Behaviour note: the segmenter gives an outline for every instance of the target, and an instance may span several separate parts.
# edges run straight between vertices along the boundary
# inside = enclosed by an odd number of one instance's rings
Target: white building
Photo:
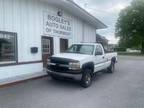
[[[75,42],[96,42],[96,29],[102,29],[107,27],[97,19],[81,8],[73,2],[68,0],[0,0],[0,85],[13,82],[31,78],[41,76],[47,74],[43,70],[46,64],[46,60],[50,55],[64,51],[69,45]]]

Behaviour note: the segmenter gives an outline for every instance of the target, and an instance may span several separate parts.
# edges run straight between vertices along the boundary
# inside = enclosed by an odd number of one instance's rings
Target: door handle
[[[102,58],[104,59],[106,57],[103,56]]]

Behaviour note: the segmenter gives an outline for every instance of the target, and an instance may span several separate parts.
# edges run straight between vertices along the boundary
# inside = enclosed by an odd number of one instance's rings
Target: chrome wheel
[[[110,73],[114,73],[115,69],[115,63],[112,62],[110,66],[107,68],[107,72]]]
[[[91,81],[91,75],[87,74],[86,77],[85,82],[88,86]]]
[[[87,69],[86,69],[83,74],[81,81],[81,85],[86,88],[90,86],[92,82],[92,77],[91,72],[92,74],[91,70]]]

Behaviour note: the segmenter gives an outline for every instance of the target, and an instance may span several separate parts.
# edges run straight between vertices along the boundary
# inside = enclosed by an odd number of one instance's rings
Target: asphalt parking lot
[[[1,88],[0,91],[0,108],[144,108],[144,57],[141,57],[121,56],[120,55],[118,64],[116,65],[116,69],[115,73],[111,74],[105,73],[98,73],[95,78],[91,87],[85,89],[79,86],[79,84],[75,81],[55,81],[50,78],[44,78],[19,84],[11,87]]]

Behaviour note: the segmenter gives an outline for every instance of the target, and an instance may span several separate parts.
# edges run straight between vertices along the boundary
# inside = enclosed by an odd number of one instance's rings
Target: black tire
[[[92,71],[89,69],[85,69],[82,76],[81,82],[81,86],[85,88],[89,87],[92,83]]]
[[[111,65],[107,68],[107,72],[110,73],[114,73],[115,69],[115,63],[113,62],[111,62]]]

